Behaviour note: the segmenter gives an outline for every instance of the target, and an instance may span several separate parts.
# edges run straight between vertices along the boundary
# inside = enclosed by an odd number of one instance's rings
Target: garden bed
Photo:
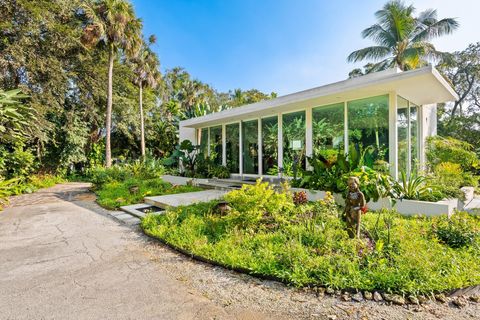
[[[375,290],[404,294],[426,294],[434,292],[448,292],[455,289],[480,284],[480,241],[478,235],[480,224],[478,218],[461,212],[450,220],[446,217],[404,217],[389,211],[378,213],[367,213],[363,218],[363,239],[349,239],[344,223],[338,216],[339,210],[328,197],[315,203],[295,205],[287,194],[274,193],[269,187],[256,185],[231,192],[225,196],[231,207],[228,213],[219,213],[215,202],[197,204],[170,210],[159,216],[149,215],[141,222],[145,233],[156,238],[185,253],[232,269],[277,280],[297,286],[323,286],[336,289]]]

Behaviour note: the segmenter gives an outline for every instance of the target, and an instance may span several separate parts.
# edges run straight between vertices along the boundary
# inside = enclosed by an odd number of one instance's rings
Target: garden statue
[[[361,216],[364,211],[366,207],[366,203],[364,195],[359,189],[360,185],[358,177],[348,177],[348,190],[344,214],[345,220],[347,224],[347,232],[351,238],[355,237],[360,238],[360,234]]]

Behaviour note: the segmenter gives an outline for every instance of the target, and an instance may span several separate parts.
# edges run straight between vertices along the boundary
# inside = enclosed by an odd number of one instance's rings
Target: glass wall
[[[208,128],[203,128],[199,130],[200,137],[199,135],[199,137],[200,153],[204,156],[202,157],[207,157],[208,155]]]
[[[278,119],[277,115],[272,117],[264,118],[261,120],[262,128],[262,169],[264,175],[269,174],[275,175],[274,169],[278,164]]]
[[[408,137],[408,128],[409,124],[408,111],[408,100],[401,97],[397,97],[397,119],[398,159],[398,169],[399,177],[401,172],[408,173],[407,162],[408,164],[408,150],[409,146]]]
[[[357,100],[348,102],[348,127],[349,145],[364,149],[369,148],[374,148],[374,158],[388,161],[389,124],[389,118],[388,95],[380,96]]]
[[[216,126],[210,128],[210,158],[213,162],[214,164],[218,165],[222,165],[222,126]]]
[[[340,103],[331,105],[314,108],[312,110],[312,121],[313,143],[313,154],[320,154],[326,158],[329,159],[335,158],[339,150],[343,151],[344,149],[344,103]]]
[[[231,173],[239,173],[239,150],[240,144],[239,137],[240,139],[239,132],[239,123],[234,123],[226,125],[226,163],[227,167]]]
[[[291,174],[290,170],[293,170],[293,166],[294,162],[305,168],[305,144],[306,122],[305,111],[300,111],[298,112],[284,114],[282,118],[283,138],[283,167],[286,175]]]
[[[243,165],[243,174],[258,174],[258,120],[251,120],[242,122],[242,131]]]

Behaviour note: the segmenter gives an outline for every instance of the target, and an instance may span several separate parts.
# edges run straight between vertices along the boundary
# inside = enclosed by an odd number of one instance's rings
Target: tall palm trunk
[[[111,47],[109,54],[109,58],[108,81],[108,88],[106,118],[106,167],[111,167],[112,163],[111,152],[111,132],[112,104],[113,88],[112,90],[113,75],[114,55],[114,51]]]
[[[141,153],[142,157],[145,157],[145,141],[144,124],[143,105],[143,90],[142,83],[140,80],[139,87],[139,106],[140,112],[141,132]]]

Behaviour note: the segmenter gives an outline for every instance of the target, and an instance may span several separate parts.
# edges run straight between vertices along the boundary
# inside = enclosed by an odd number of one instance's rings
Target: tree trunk
[[[111,167],[112,163],[111,152],[111,129],[112,107],[112,98],[113,94],[112,90],[113,74],[114,54],[114,50],[110,48],[109,57],[108,82],[107,110],[106,111],[106,168]]]
[[[141,154],[144,159],[145,156],[145,139],[144,124],[143,105],[143,89],[141,81],[140,80],[139,87],[139,104],[141,128]]]

